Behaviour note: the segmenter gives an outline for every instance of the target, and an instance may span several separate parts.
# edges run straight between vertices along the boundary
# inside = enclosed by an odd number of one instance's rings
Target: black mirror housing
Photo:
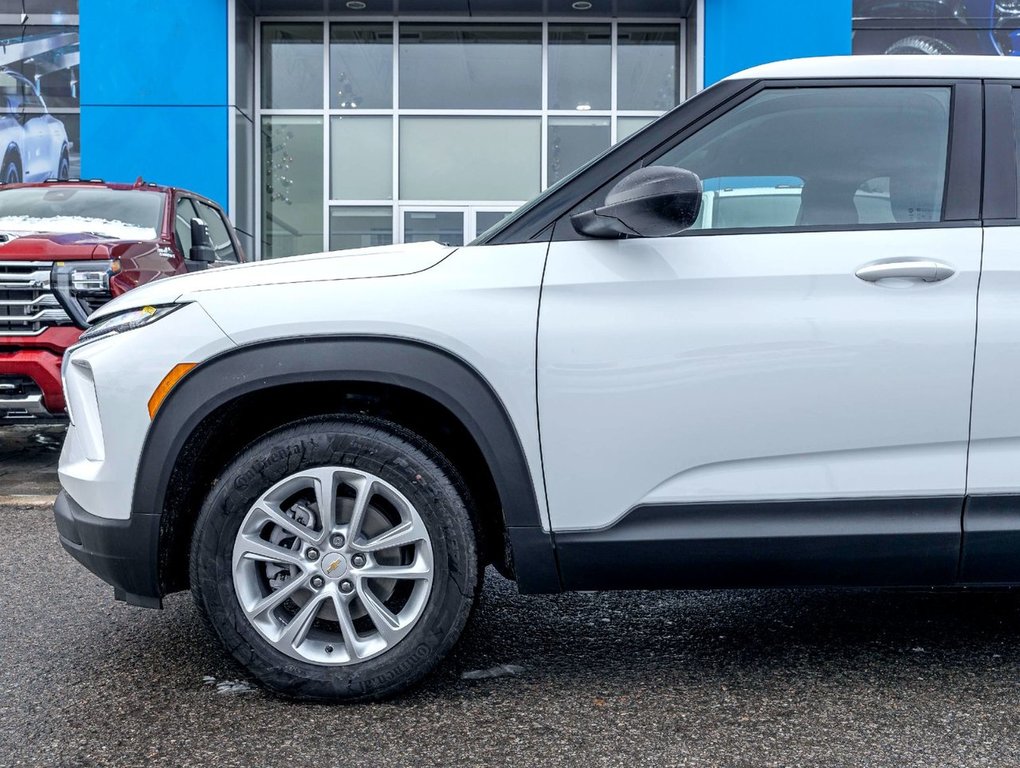
[[[191,261],[210,263],[216,260],[215,250],[208,225],[200,218],[191,218],[190,227],[192,243],[188,256]]]
[[[614,186],[607,195],[604,206],[575,214],[571,218],[571,223],[579,234],[594,238],[661,237],[672,235],[692,226],[700,213],[703,189],[701,179],[694,172],[669,166],[650,166],[630,173]]]

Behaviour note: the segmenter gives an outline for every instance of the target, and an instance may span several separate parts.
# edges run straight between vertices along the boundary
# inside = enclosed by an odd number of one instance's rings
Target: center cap
[[[342,555],[335,553],[331,553],[322,558],[320,562],[320,567],[325,576],[329,578],[335,579],[339,578],[345,574],[348,567],[346,559]]]

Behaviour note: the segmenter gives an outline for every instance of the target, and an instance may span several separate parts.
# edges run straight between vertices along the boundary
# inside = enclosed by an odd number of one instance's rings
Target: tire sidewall
[[[891,55],[951,55],[956,52],[953,46],[940,39],[915,35],[900,39],[887,48],[886,54]]]
[[[221,477],[208,498],[199,517],[191,552],[192,588],[208,622],[233,655],[273,691],[306,699],[377,698],[416,682],[431,670],[457,639],[473,604],[479,573],[472,523],[455,482],[419,441],[411,442],[399,428],[373,419],[346,419],[327,425],[320,422],[296,425],[262,438],[238,457]],[[414,505],[429,533],[433,552],[433,584],[425,608],[408,635],[379,656],[350,665],[324,666],[301,662],[273,648],[248,621],[239,604],[234,587],[232,565],[234,541],[241,523],[255,501],[271,486],[298,471],[319,466],[349,467],[374,474],[395,486]]]
[[[18,169],[17,163],[12,159],[8,159],[3,163],[2,170],[2,175],[0,178],[4,184],[15,183],[20,183],[22,179]]]

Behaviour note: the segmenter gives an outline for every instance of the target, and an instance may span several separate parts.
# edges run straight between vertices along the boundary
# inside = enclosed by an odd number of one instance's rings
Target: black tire
[[[14,157],[9,156],[4,159],[2,170],[0,173],[0,184],[11,184],[20,183],[22,179],[20,167],[17,161]]]
[[[56,178],[59,180],[66,180],[70,178],[69,167],[69,155],[66,147],[61,153],[58,165]]]
[[[197,521],[191,549],[190,570],[192,595],[207,625],[233,655],[264,687],[291,698],[315,701],[345,701],[376,700],[396,694],[424,678],[455,645],[475,605],[481,579],[476,532],[468,494],[456,471],[433,446],[398,425],[370,417],[342,415],[301,421],[271,433],[254,442],[223,471],[206,500]],[[409,634],[380,655],[348,666],[323,666],[291,658],[272,646],[252,627],[239,605],[232,576],[231,559],[236,532],[254,501],[272,485],[302,470],[322,466],[342,466],[370,472],[395,486],[417,508],[432,541],[434,579],[427,603]]]
[[[951,55],[956,53],[955,48],[944,41],[934,38],[923,36],[909,36],[894,43],[886,50],[886,54],[899,55]]]

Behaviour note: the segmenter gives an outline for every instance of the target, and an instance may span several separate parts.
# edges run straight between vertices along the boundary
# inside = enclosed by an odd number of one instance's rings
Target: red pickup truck
[[[90,314],[112,298],[152,279],[244,260],[242,250],[231,224],[217,203],[185,190],[138,181],[134,185],[72,180],[0,186],[0,424],[64,418],[65,407],[59,372],[64,351],[77,340]]]

